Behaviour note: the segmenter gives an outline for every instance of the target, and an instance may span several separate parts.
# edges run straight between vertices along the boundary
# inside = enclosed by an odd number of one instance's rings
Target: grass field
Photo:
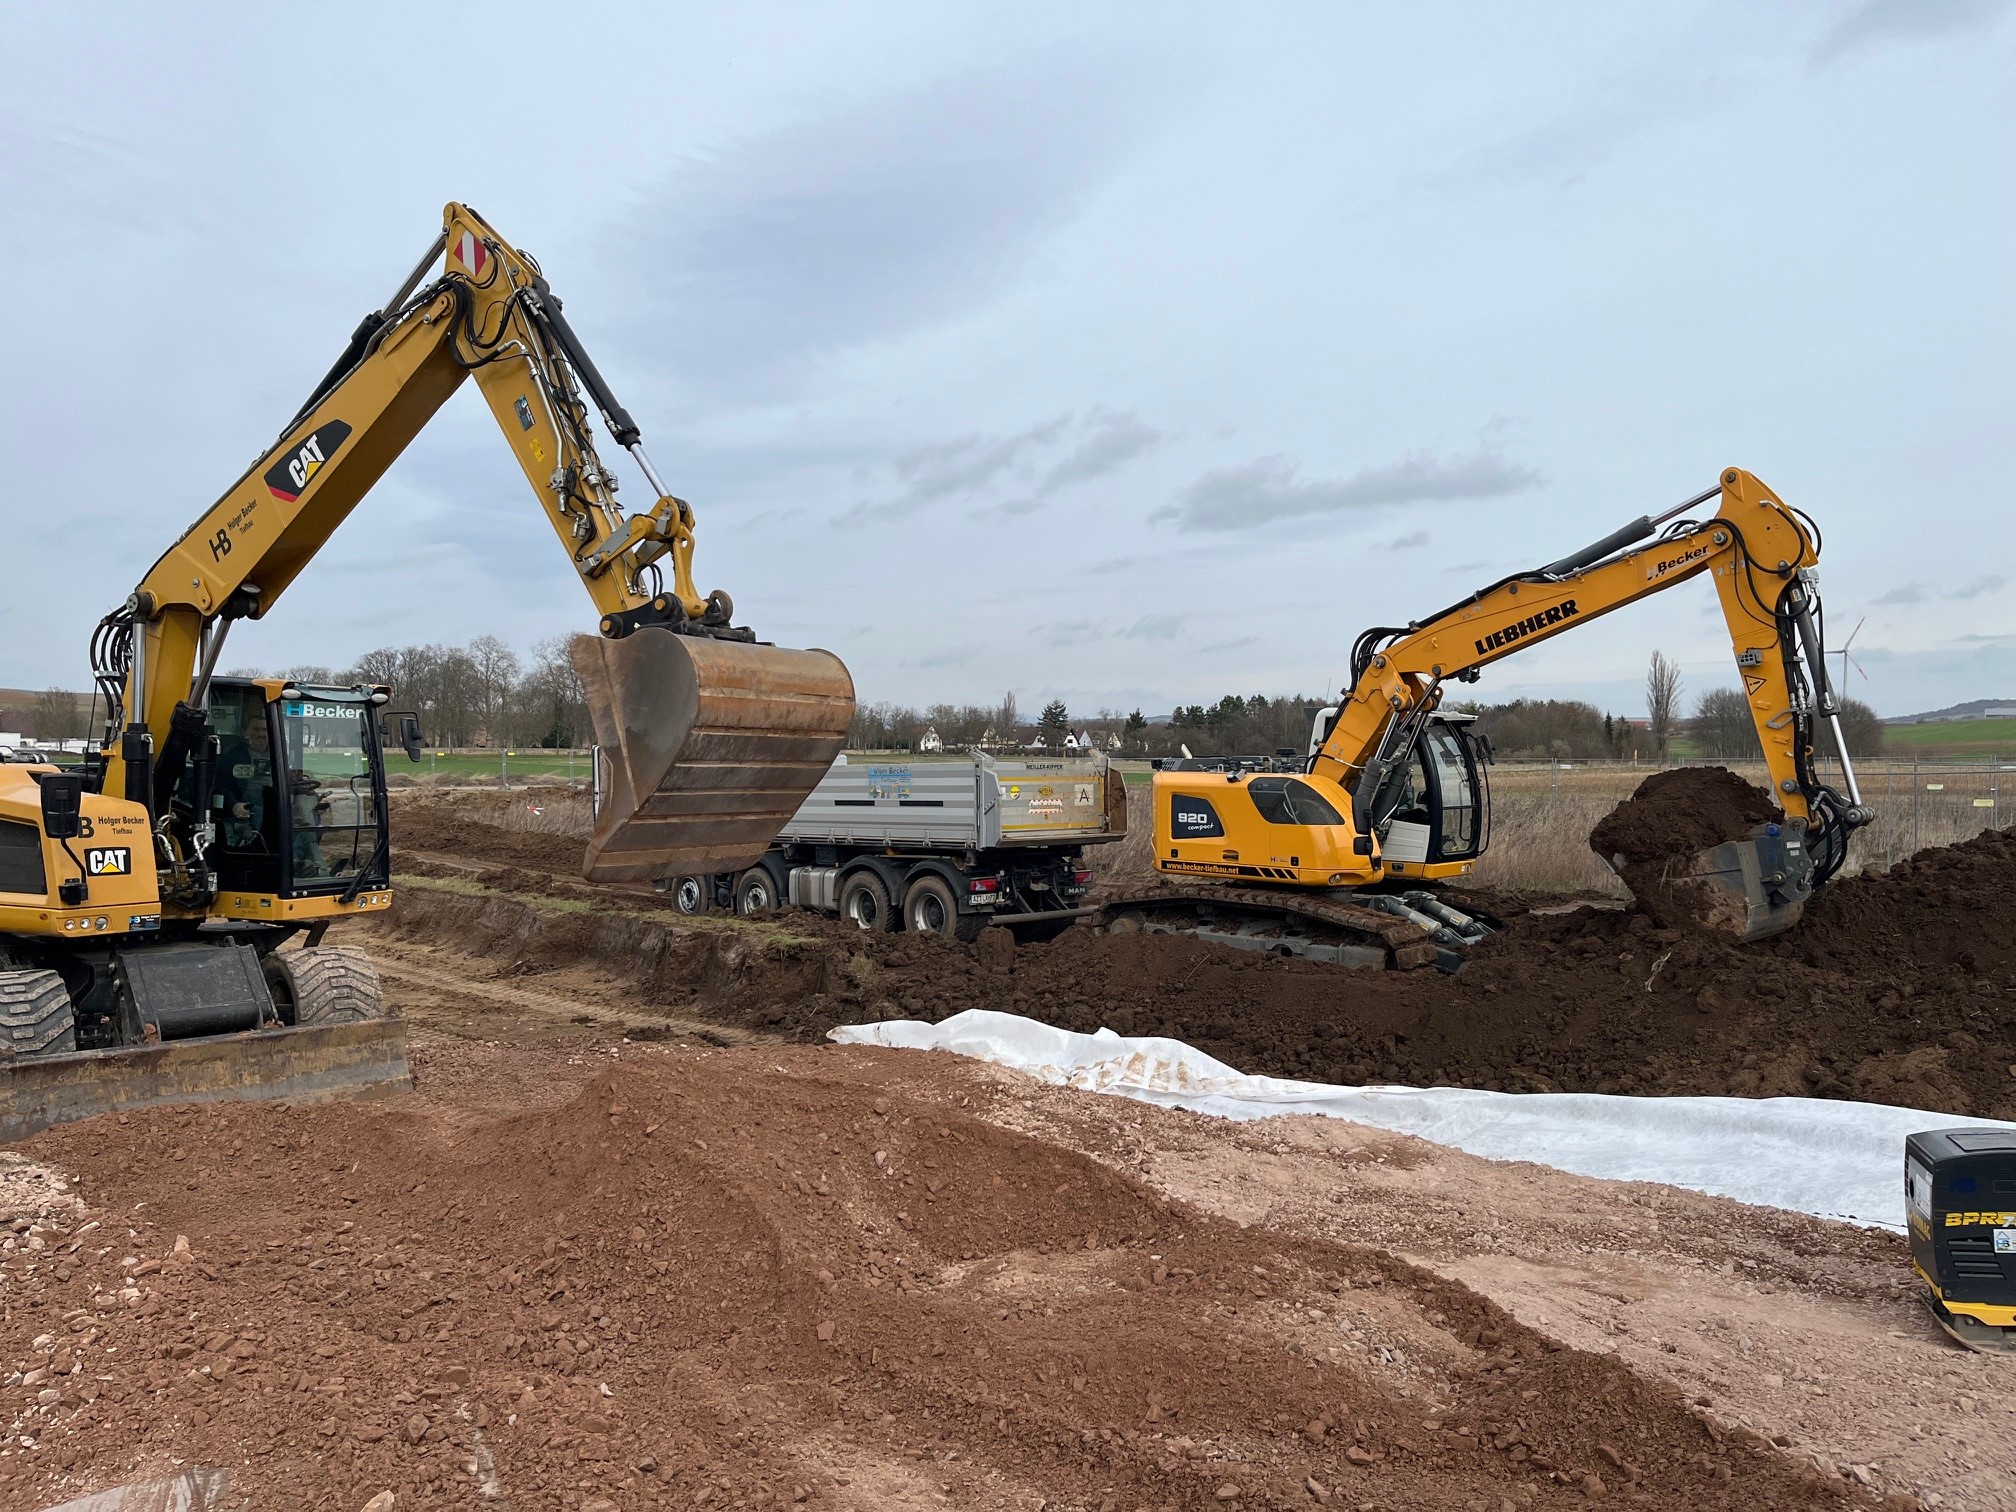
[[[2016,717],[1944,721],[1913,725],[1888,725],[1884,727],[1886,758],[1979,759],[1999,758],[2016,763]]]

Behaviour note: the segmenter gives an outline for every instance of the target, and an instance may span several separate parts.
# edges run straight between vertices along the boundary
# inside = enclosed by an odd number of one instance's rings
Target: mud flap
[[[0,1071],[0,1142],[12,1142],[54,1124],[160,1103],[267,1100],[309,1103],[343,1097],[380,1096],[411,1089],[404,1023],[395,1018],[194,1038],[127,1048],[18,1059]]]
[[[742,871],[756,862],[842,750],[855,707],[852,680],[842,662],[828,651],[788,649],[643,628],[618,641],[578,636],[571,646],[606,765],[600,807],[587,849],[585,876],[600,883]]]

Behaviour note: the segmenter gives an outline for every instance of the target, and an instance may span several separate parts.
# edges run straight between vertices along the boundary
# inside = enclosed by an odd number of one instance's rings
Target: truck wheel
[[[712,876],[694,877],[677,877],[665,885],[664,892],[676,912],[690,916],[698,916],[711,912],[715,901]]]
[[[73,1003],[60,975],[50,970],[12,970],[0,972],[0,1062],[15,1057],[50,1055],[74,1052],[77,1046]]]
[[[368,1021],[384,1016],[379,976],[369,954],[358,948],[321,946],[268,954],[263,970],[282,1023],[299,1027]]]
[[[895,929],[898,921],[886,887],[873,871],[863,870],[852,873],[842,884],[839,897],[839,911],[842,917],[866,932],[889,932]]]
[[[932,934],[971,942],[993,921],[986,915],[960,915],[952,888],[942,878],[928,873],[915,878],[905,894],[904,911],[906,929],[915,934]]]
[[[778,907],[779,901],[775,880],[767,868],[759,865],[744,871],[736,881],[733,894],[734,910],[738,915],[749,916],[769,913]]]

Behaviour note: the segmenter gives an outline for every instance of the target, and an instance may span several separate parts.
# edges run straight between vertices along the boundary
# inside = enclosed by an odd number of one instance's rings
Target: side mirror
[[[80,774],[48,773],[40,778],[40,796],[43,831],[49,838],[59,840],[74,839],[82,833],[81,804],[83,793],[83,778]]]
[[[395,715],[398,726],[400,744],[411,762],[418,763],[422,758],[425,741],[419,716],[414,712],[400,712]]]

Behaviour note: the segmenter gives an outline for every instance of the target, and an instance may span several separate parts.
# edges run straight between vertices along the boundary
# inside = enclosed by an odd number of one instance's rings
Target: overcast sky
[[[1893,715],[2016,690],[2016,14],[2005,0],[1843,0],[1843,4],[632,6],[486,4],[480,16],[402,6],[273,7],[9,6],[0,18],[10,83],[0,102],[0,233],[11,349],[0,378],[11,551],[0,596],[0,685],[85,685],[89,628],[265,445],[435,232],[444,200],[465,199],[541,263],[673,488],[699,510],[699,586],[726,588],[763,638],[839,651],[867,701],[1045,700],[1157,712],[1229,692],[1334,691],[1357,630],[1421,615],[1510,570],[1545,562],[1746,466],[1822,523],[1829,626],[1836,641],[1865,616],[1851,691]],[[591,608],[472,387],[454,399],[264,622],[241,628],[229,661],[347,663],[372,646],[499,633],[518,646],[593,624]],[[1736,682],[1711,588],[1700,580],[1488,671],[1480,697],[1577,696],[1632,714],[1655,646],[1680,659],[1691,691]]]

